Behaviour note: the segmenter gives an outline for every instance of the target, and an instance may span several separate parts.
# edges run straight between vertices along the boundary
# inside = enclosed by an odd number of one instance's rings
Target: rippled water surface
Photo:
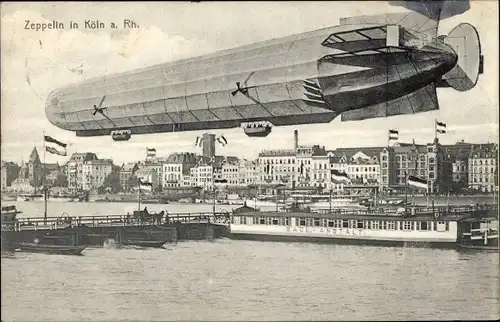
[[[450,250],[278,243],[235,241],[222,239],[217,241],[187,242],[166,245],[164,249],[121,249],[87,248],[80,257],[21,253],[2,254],[1,299],[2,321],[23,320],[224,320],[347,320],[498,319],[498,254],[461,252]],[[138,204],[110,203],[51,203],[48,208],[49,216],[58,216],[65,211],[72,216],[122,214],[135,208]],[[147,205],[151,211],[165,210],[171,212],[211,212],[212,205],[170,205]],[[13,202],[23,213],[20,217],[43,216],[44,202]],[[230,210],[232,206],[217,206],[217,210]]]
[[[288,320],[390,320],[437,319],[498,319],[498,255],[494,253],[467,253],[450,250],[253,242],[220,239],[215,241],[188,242],[166,245],[164,249],[121,249],[87,248],[82,257],[18,253],[2,255],[2,320]]]

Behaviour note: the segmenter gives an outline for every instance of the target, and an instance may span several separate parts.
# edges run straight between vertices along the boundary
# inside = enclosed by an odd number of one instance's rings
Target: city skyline
[[[111,5],[81,4],[78,10],[68,10],[65,4],[31,4],[22,8],[15,4],[2,4],[2,78],[4,85],[2,89],[2,158],[19,162],[29,154],[33,146],[37,147],[42,158],[43,132],[68,144],[68,156],[76,152],[94,151],[101,158],[110,158],[121,163],[135,160],[139,154],[144,155],[146,147],[156,148],[159,155],[167,156],[174,152],[202,152],[195,145],[196,137],[202,135],[204,131],[133,136],[129,142],[113,142],[110,137],[80,138],[69,132],[57,128],[49,123],[44,114],[44,102],[49,92],[60,86],[106,73],[148,66],[157,63],[193,56],[263,40],[336,25],[339,18],[356,15],[407,11],[403,8],[390,6],[384,1],[365,10],[366,3],[334,3],[295,4],[281,3],[265,4],[271,9],[264,13],[251,4],[227,4],[191,6],[187,4],[173,4],[157,5],[162,9],[147,15],[150,19],[138,22],[141,27],[128,32],[120,31],[111,33],[107,30],[72,30],[36,32],[23,30],[22,21],[58,20],[65,13],[64,20],[82,20],[85,16],[107,21],[146,16],[141,14],[147,7],[136,4],[132,6],[125,4],[118,9]],[[216,146],[217,154],[255,159],[260,150],[279,147],[293,148],[293,132],[296,128],[300,134],[299,145],[321,144],[330,149],[345,147],[384,146],[387,142],[387,130],[398,129],[400,142],[430,142],[434,139],[434,119],[447,123],[447,134],[439,137],[442,144],[452,144],[463,139],[467,143],[498,142],[498,45],[496,20],[498,9],[492,1],[471,2],[471,9],[460,16],[441,20],[439,34],[446,34],[460,22],[465,21],[474,25],[480,33],[485,70],[476,87],[471,91],[462,93],[449,89],[438,89],[441,110],[426,113],[343,123],[338,118],[328,124],[294,126],[277,128],[265,139],[253,139],[245,136],[242,129],[209,132],[219,135],[224,134],[228,141],[226,147]],[[46,163],[64,162],[65,158],[46,153]],[[245,16],[223,13],[232,9],[246,12]],[[71,71],[82,64],[82,75]],[[284,18],[295,20],[296,24],[284,24]],[[200,18],[195,24],[189,18],[193,15]],[[175,48],[175,50],[161,50],[157,48]]]
[[[170,150],[164,153],[153,146],[144,147],[142,156],[134,155],[135,158],[131,158],[127,160],[120,160],[107,156],[102,156],[98,153],[90,149],[83,151],[74,151],[69,153],[65,156],[58,156],[54,162],[44,161],[43,142],[41,146],[32,146],[28,155],[22,158],[20,162],[16,160],[2,157],[2,162],[12,162],[20,166],[28,161],[33,150],[36,149],[40,159],[41,163],[52,164],[57,164],[62,167],[70,160],[73,154],[81,154],[88,153],[95,154],[98,160],[109,160],[113,161],[113,165],[120,166],[127,164],[142,163],[149,163],[153,164],[159,160],[165,159],[174,154],[193,153],[199,157],[203,157],[203,152],[202,147],[198,147],[196,151],[174,150]],[[324,149],[329,152],[334,152],[339,149],[342,153],[344,149],[358,150],[362,153],[364,149],[381,149],[385,147],[393,147],[397,144],[402,145],[414,144],[418,146],[425,146],[433,142],[434,138],[426,142],[418,141],[414,139],[405,141],[399,139],[395,140],[391,140],[389,146],[386,138],[386,144],[378,145],[342,146],[332,148],[328,145],[316,143],[308,144],[301,144],[298,136],[299,147],[308,147],[317,146]],[[221,153],[217,148],[219,145],[215,142],[216,147],[215,151],[215,155],[219,157],[235,157],[241,160],[254,161],[258,160],[260,154],[272,151],[289,151],[294,150],[294,143],[292,139],[290,148],[287,146],[265,148],[258,150],[255,154],[248,157],[243,157],[236,155]],[[438,136],[439,144],[446,147],[460,144],[483,145],[495,144],[498,148],[498,142],[482,141],[484,142],[470,142],[463,140],[456,141],[448,144],[440,141]],[[151,149],[155,150],[154,156],[149,155]],[[46,151],[45,156],[51,156]]]

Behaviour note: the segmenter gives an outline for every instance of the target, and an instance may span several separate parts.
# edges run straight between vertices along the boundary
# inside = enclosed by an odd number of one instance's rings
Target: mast
[[[408,193],[408,174],[406,170],[405,173],[405,214],[407,209]]]
[[[215,183],[215,154],[214,157],[212,164],[212,181],[213,199],[213,214],[215,215],[216,208],[216,204],[215,200],[216,196]]]
[[[141,202],[141,192],[140,179],[138,179],[138,189],[139,187],[138,192],[138,210],[140,210]]]
[[[437,138],[437,119],[435,119],[435,127],[434,125],[435,131],[435,141]]]
[[[277,186],[276,189],[276,212],[278,212],[278,201],[279,203],[278,196],[279,191]]]
[[[329,199],[329,211],[331,214],[332,208],[332,188],[330,188]],[[331,184],[330,185],[331,187]]]
[[[44,194],[44,224],[46,224],[47,220],[47,196],[48,190],[46,186],[46,162],[45,157],[46,159],[46,153],[45,134],[43,130],[43,174],[42,183]]]

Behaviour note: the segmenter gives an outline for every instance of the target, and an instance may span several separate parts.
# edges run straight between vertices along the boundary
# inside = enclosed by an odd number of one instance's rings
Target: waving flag
[[[45,148],[46,151],[52,154],[61,155],[59,156],[64,156],[68,155],[66,150],[67,144],[64,143],[53,138],[49,136],[44,136]]]
[[[139,181],[139,188],[144,190],[148,190],[151,191],[152,189],[153,184],[152,183],[147,181],[142,181],[140,178]]]
[[[414,176],[409,176],[408,179],[408,184],[415,187],[419,188],[426,189],[428,188],[427,181],[424,179]]]
[[[223,146],[224,146],[228,143],[227,142],[226,138],[222,135],[221,136],[217,138],[217,141]]]
[[[196,140],[195,147],[201,147],[203,140],[201,137],[197,137]]]
[[[332,181],[341,182],[351,182],[351,180],[345,172],[341,172],[337,170],[331,170],[331,179]]]
[[[154,148],[147,148],[147,157],[155,157],[156,155],[156,149]]]
[[[442,122],[440,122],[436,120],[436,132],[442,134],[446,133],[446,123]]]
[[[390,129],[389,132],[389,140],[398,140],[399,136],[399,131],[397,130]]]

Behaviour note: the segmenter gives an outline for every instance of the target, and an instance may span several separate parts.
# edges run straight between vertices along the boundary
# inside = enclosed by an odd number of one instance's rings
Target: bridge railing
[[[135,226],[168,224],[179,223],[214,223],[228,221],[223,218],[229,218],[229,213],[225,212],[207,213],[166,213],[161,217],[156,213],[152,213],[147,216],[141,217],[135,217],[131,215],[107,215],[85,216],[48,217],[45,219],[40,217],[24,218],[19,218],[13,221],[2,221],[2,230],[13,230],[17,231],[24,230],[45,230],[84,226],[93,227]]]

